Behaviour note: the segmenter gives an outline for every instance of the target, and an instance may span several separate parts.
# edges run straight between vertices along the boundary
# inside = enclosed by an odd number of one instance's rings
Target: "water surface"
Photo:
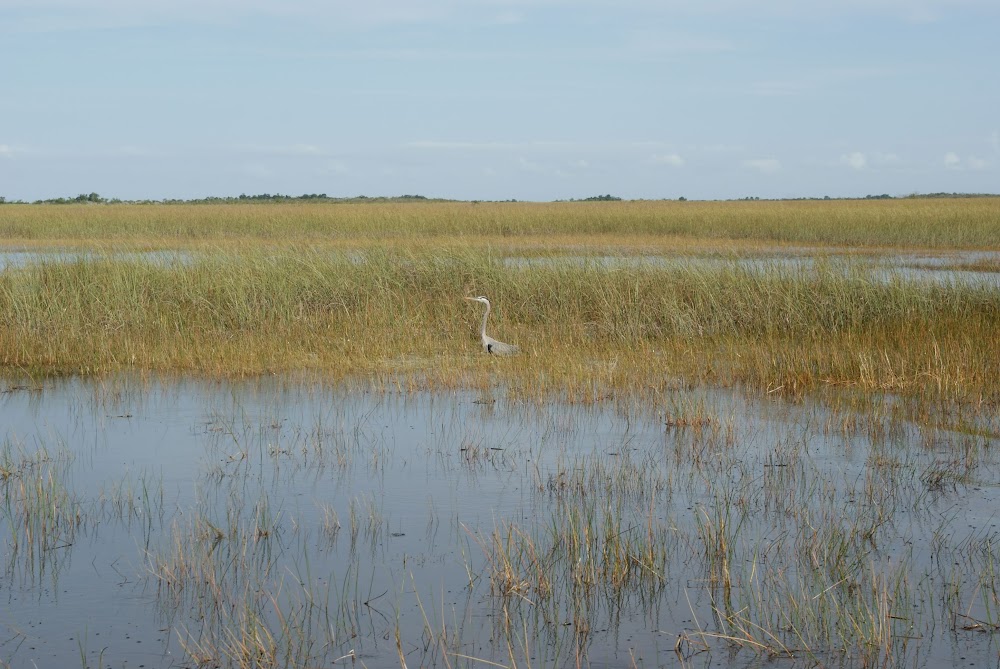
[[[329,666],[359,660],[367,667],[429,666],[486,666],[482,662],[539,666],[720,666],[757,666],[769,655],[745,643],[738,652],[721,637],[736,635],[731,620],[751,619],[781,639],[790,666],[814,666],[817,661],[860,666],[864,659],[844,630],[820,631],[825,622],[780,617],[792,605],[838,604],[818,611],[858,624],[857,602],[880,602],[857,591],[896,579],[878,623],[891,627],[885,653],[912,666],[995,662],[997,501],[996,426],[984,418],[979,433],[911,423],[893,397],[862,413],[714,389],[679,390],[647,401],[589,406],[511,403],[500,393],[386,394],[285,379],[219,382],[124,378],[9,383],[0,398],[4,435],[2,454],[0,661],[12,667],[121,666],[170,667],[235,664]],[[807,644],[788,631],[791,625],[814,626]]]

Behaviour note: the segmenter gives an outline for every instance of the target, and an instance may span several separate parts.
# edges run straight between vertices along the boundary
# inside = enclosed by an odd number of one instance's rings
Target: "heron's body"
[[[468,297],[464,299],[472,301],[476,301],[484,304],[486,308],[483,317],[480,332],[482,345],[485,352],[495,355],[512,355],[519,352],[519,348],[515,345],[505,343],[492,338],[486,334],[486,325],[489,314],[491,310],[491,305],[488,299],[483,295],[478,297]]]

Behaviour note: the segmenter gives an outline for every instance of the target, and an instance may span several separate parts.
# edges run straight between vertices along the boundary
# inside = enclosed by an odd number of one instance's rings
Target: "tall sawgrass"
[[[756,240],[765,242],[847,246],[962,247],[996,248],[1000,234],[1000,198],[874,200],[870,201],[694,202],[647,201],[629,202],[497,203],[466,202],[334,204],[303,203],[199,205],[0,205],[0,241],[23,243],[59,242],[63,243],[130,242],[171,245],[206,242],[263,241],[268,243],[409,240],[452,238],[471,243],[484,239],[496,241],[550,236],[702,238],[716,240]]]
[[[1000,392],[993,342],[1000,320],[1000,294],[988,286],[914,281],[835,261],[803,266],[678,262],[615,264],[583,260],[512,264],[486,250],[324,252],[303,246],[286,250],[213,251],[156,261],[98,256],[46,261],[0,273],[0,364],[6,369],[46,373],[99,373],[130,369],[236,375],[281,371],[313,371],[335,378],[360,377],[427,385],[478,385],[498,378],[527,393],[569,392],[571,399],[595,399],[624,390],[658,392],[679,378],[748,385],[791,394],[831,385],[980,402]],[[501,363],[478,354],[479,307],[460,298],[484,293],[494,301],[489,334],[520,345],[525,354]]]

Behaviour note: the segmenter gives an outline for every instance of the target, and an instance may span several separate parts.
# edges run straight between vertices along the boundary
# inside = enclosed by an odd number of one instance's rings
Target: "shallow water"
[[[476,660],[549,666],[676,665],[678,638],[684,662],[697,666],[753,666],[767,658],[746,644],[738,653],[716,635],[735,633],[715,612],[742,614],[780,636],[802,666],[831,661],[850,666],[861,661],[841,632],[812,633],[808,646],[782,631],[790,622],[768,618],[776,611],[841,595],[843,577],[863,590],[885,575],[907,582],[891,599],[889,653],[912,666],[997,662],[994,545],[999,539],[996,438],[916,425],[894,413],[892,398],[865,414],[706,389],[678,391],[646,404],[610,406],[523,405],[473,393],[394,395],[283,380],[230,383],[125,379],[11,384],[0,397],[3,422],[0,599],[0,662],[14,667],[227,665],[252,658],[255,665],[328,666],[358,660],[375,667],[422,666],[480,666]],[[731,589],[721,587],[711,551],[724,536]],[[855,599],[844,590],[840,613]],[[642,550],[657,554],[639,568]]]
[[[772,269],[794,271],[814,269],[818,260],[872,272],[874,276],[883,280],[893,279],[959,283],[1000,287],[1000,272],[955,268],[983,261],[1000,267],[1000,251],[951,251],[936,253],[891,253],[859,254],[847,249],[820,249],[803,247],[784,249],[780,252],[764,253],[758,256],[723,257],[713,256],[614,255],[578,256],[567,255],[536,257],[513,256],[504,258],[504,263],[511,267],[544,266],[566,264],[610,269],[649,265],[660,267],[681,267],[710,270],[731,267],[757,271]],[[177,250],[119,252],[59,251],[45,251],[6,249],[0,251],[0,272],[10,268],[18,268],[41,262],[71,262],[104,258],[121,258],[161,265],[187,265],[197,258],[197,253]],[[354,262],[362,262],[362,256],[346,254]]]
[[[1000,272],[959,269],[954,267],[979,262],[989,262],[1000,266],[1000,252],[988,251],[952,251],[937,253],[884,253],[862,254],[849,249],[819,249],[802,247],[785,249],[780,252],[764,253],[760,255],[731,257],[681,255],[675,256],[649,255],[510,257],[504,262],[511,267],[572,265],[598,267],[604,269],[626,268],[638,266],[681,267],[698,270],[711,270],[733,268],[755,271],[775,270],[792,271],[811,271],[819,261],[836,263],[838,267],[849,268],[871,272],[873,277],[886,281],[894,279],[955,283],[1000,287]]]
[[[0,272],[10,268],[20,268],[39,263],[52,263],[75,262],[108,258],[124,259],[140,262],[148,262],[156,265],[189,264],[194,256],[191,252],[174,250],[170,251],[163,250],[157,251],[126,251],[104,252],[63,250],[47,251],[8,249],[0,249]]]

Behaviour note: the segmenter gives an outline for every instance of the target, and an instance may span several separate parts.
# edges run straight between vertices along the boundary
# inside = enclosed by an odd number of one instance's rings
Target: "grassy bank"
[[[9,370],[36,373],[99,373],[128,369],[238,375],[295,370],[318,372],[330,378],[365,377],[432,386],[487,385],[499,379],[529,395],[559,392],[582,402],[621,392],[658,392],[682,380],[748,384],[768,391],[797,392],[833,385],[979,402],[1000,397],[994,339],[1000,325],[1000,293],[990,287],[906,281],[834,260],[801,267],[775,264],[747,266],[737,259],[709,264],[690,261],[609,264],[601,261],[510,262],[486,250],[458,249],[424,252],[377,250],[331,253],[303,247],[277,251],[221,251],[149,261],[94,257],[44,262],[0,273],[0,363]],[[500,339],[521,345],[524,355],[500,361],[482,355],[478,345],[479,307],[460,298],[485,293],[495,302],[488,332]]]

